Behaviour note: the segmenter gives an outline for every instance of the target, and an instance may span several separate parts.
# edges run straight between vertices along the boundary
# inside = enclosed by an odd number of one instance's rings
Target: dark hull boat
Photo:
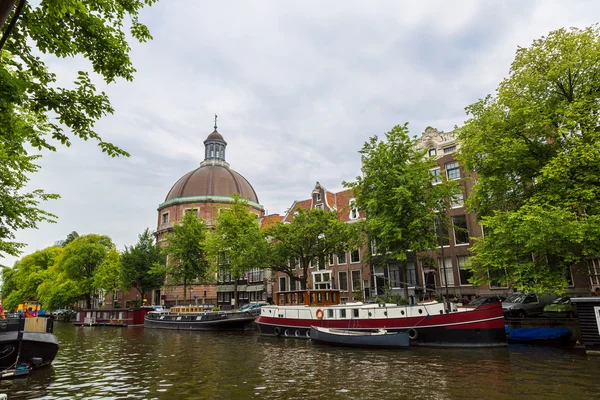
[[[155,313],[147,313],[144,320],[144,327],[151,328],[181,330],[229,331],[238,331],[243,330],[256,319],[256,315],[252,314],[231,312],[227,313],[223,312],[205,312],[207,313],[185,314]]]
[[[386,330],[368,331],[361,331],[342,329],[325,328],[312,326],[310,332],[311,341],[339,346],[358,347],[391,348],[408,347],[410,339],[407,332],[387,332]]]
[[[506,331],[509,342],[514,343],[548,344],[556,344],[567,343],[571,340],[572,333],[570,330],[558,327],[541,327],[519,328],[511,328],[506,324]]]
[[[312,291],[278,292],[278,306],[263,306],[256,323],[262,335],[296,338],[311,338],[311,326],[353,330],[370,330],[385,329],[389,332],[404,332],[408,334],[412,345],[455,347],[490,347],[507,345],[502,308],[500,303],[485,304],[475,308],[466,308],[458,309],[454,304],[450,305],[451,309],[447,311],[444,304],[435,302],[406,306],[391,304],[367,304],[357,303],[339,304],[339,292],[332,290],[310,290]]]
[[[31,318],[9,318],[0,320],[0,368],[2,370],[15,367],[22,364],[27,364],[33,367],[48,365],[52,363],[58,351],[59,345],[57,338],[52,332],[53,328],[53,322],[50,318],[35,317]]]

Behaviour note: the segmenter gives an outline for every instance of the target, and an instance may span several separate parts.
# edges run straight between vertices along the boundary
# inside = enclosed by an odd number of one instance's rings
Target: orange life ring
[[[324,315],[324,313],[322,309],[320,307],[318,310],[317,308],[316,315],[317,319],[323,319]]]

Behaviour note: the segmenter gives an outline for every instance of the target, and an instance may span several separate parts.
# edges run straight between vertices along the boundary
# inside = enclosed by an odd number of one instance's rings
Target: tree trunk
[[[0,0],[0,30],[2,29],[8,17],[8,16],[12,11],[13,10],[17,0]]]

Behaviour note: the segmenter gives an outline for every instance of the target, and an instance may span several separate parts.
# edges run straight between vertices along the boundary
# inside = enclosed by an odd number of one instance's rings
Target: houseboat
[[[374,304],[364,304],[360,302],[340,304],[340,294],[338,290],[310,290],[302,291],[277,292],[275,297],[277,305],[263,306],[256,322],[262,335],[277,336],[293,338],[310,338],[311,326],[352,330],[368,330],[385,329],[390,332],[407,332],[412,345],[445,346],[450,347],[482,347],[503,346],[507,344],[501,303],[484,304],[475,308],[458,308],[453,304],[447,305],[433,301],[414,305]]]
[[[16,367],[23,364],[33,367],[48,365],[52,363],[58,351],[59,345],[57,338],[53,333],[53,321],[51,318],[32,316],[11,316],[2,314],[3,319],[0,319],[0,370],[4,370]]]
[[[577,318],[579,322],[581,337],[581,341],[585,348],[587,354],[600,354],[600,297],[580,297],[578,298],[572,298],[571,301],[576,305],[577,313]]]
[[[154,308],[150,307],[136,307],[134,308],[118,308],[90,309],[80,310],[76,312],[75,319],[73,323],[74,325],[83,326],[119,326],[123,327],[128,326],[139,326],[144,325],[144,318],[147,313],[154,311]]]
[[[178,307],[171,307],[168,312],[152,312],[145,315],[144,322],[144,327],[149,328],[182,330],[227,331],[238,331],[243,330],[256,319],[256,314],[248,312],[222,311],[204,311],[203,306],[182,306]]]

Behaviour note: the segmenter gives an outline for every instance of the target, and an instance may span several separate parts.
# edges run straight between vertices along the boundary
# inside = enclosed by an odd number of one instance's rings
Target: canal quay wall
[[[571,341],[581,341],[581,334],[578,318],[541,318],[505,318],[505,323],[509,325],[510,328],[539,328],[548,327],[569,329],[572,333]]]

